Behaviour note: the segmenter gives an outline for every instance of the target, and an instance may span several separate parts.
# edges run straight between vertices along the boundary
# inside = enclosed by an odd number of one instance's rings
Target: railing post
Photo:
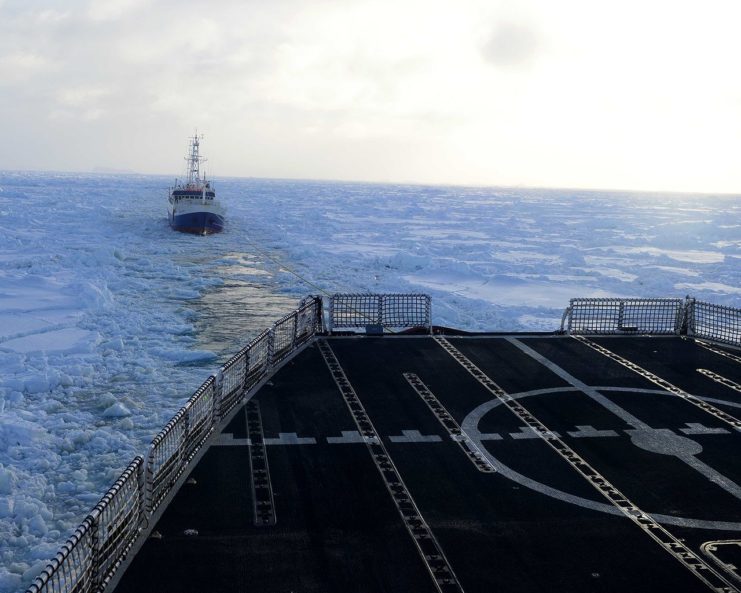
[[[212,400],[211,427],[216,425],[220,416],[221,403],[223,390],[223,368],[222,366],[214,377],[214,388]],[[242,379],[242,387],[244,383],[244,379]]]
[[[688,295],[685,298],[685,305],[683,309],[684,317],[680,333],[686,335],[691,336],[695,335],[696,328],[695,309],[696,299]]]
[[[622,299],[619,302],[618,314],[617,327],[619,330],[623,330],[625,326],[624,321],[624,313],[625,303]]]
[[[100,526],[100,512],[97,505],[87,518],[90,522],[91,542],[91,570],[93,582],[90,590],[96,592],[101,589],[102,581],[101,567],[100,548],[100,536],[99,532]]]
[[[314,306],[315,322],[313,330],[314,334],[325,331],[324,322],[323,305],[324,301],[323,297],[318,295],[314,297]]]
[[[180,472],[180,468],[182,468],[187,461],[186,456],[187,450],[185,444],[188,443],[190,431],[190,413],[191,409],[186,402],[184,409],[184,426],[182,442],[178,447],[178,470],[173,473],[176,477]]]
[[[152,511],[153,487],[154,485],[153,474],[154,456],[155,448],[154,444],[150,444],[149,451],[146,459],[144,475],[145,487],[145,507],[148,515],[150,515]]]
[[[268,373],[272,370],[273,364],[274,351],[275,323],[271,328],[268,333],[267,356],[265,373]]]
[[[328,313],[328,317],[326,321],[326,325],[327,333],[331,335],[333,331],[334,311],[334,295],[329,297]]]
[[[137,473],[137,490],[139,499],[138,506],[140,516],[139,519],[139,531],[141,532],[142,527],[148,518],[145,499],[146,495],[146,480],[145,465],[146,461],[142,458],[142,461],[139,466]]]
[[[249,375],[251,366],[252,348],[247,348],[244,354],[244,369],[242,381],[241,388],[240,398],[245,391],[247,386],[247,379]]]
[[[291,345],[290,351],[293,352],[296,346],[297,335],[298,325],[298,310],[293,315],[293,327]]]
[[[572,311],[573,299],[571,299],[569,303],[562,316],[560,332],[568,334],[570,333],[571,325],[571,315]],[[565,326],[568,318],[568,323],[566,327]]]

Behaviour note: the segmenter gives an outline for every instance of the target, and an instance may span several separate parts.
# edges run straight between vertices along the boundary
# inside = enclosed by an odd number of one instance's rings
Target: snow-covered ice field
[[[294,308],[301,297],[321,289],[331,292],[427,292],[433,296],[433,322],[471,330],[555,330],[569,298],[579,296],[692,296],[724,304],[741,307],[741,199],[737,196],[674,195],[556,190],[439,187],[247,179],[216,180],[217,193],[227,208],[227,228],[221,235],[198,237],[171,232],[166,221],[166,190],[171,178],[0,172],[0,593],[23,590],[133,457],[145,451],[148,442],[217,365],[275,319]]]

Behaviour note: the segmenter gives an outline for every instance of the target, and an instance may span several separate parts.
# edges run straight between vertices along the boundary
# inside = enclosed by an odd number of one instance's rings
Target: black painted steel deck
[[[599,337],[511,335],[507,336],[447,336],[321,337],[288,363],[245,404],[235,410],[227,427],[215,438],[124,573],[115,592],[435,592],[674,592],[741,591],[741,359],[737,349],[703,345],[680,337]]]

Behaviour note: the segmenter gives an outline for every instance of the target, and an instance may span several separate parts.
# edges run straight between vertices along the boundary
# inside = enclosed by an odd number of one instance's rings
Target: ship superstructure
[[[168,215],[170,226],[177,231],[203,235],[219,232],[223,230],[224,224],[224,209],[217,200],[215,191],[210,182],[206,178],[205,172],[201,175],[201,164],[207,160],[200,155],[200,141],[204,137],[196,134],[191,138],[188,154],[185,158],[187,163],[186,178],[182,183],[176,179],[174,186],[169,191],[169,200]]]

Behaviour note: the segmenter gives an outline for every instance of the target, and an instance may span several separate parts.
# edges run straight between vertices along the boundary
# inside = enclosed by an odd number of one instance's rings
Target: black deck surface
[[[741,422],[741,353],[728,348],[729,358],[684,338],[600,337],[587,342],[566,336],[450,337],[446,342],[486,376],[477,378],[433,337],[322,337],[350,384],[341,391],[318,343],[312,344],[277,373],[247,404],[253,415],[260,412],[269,476],[266,522],[257,526],[252,466],[256,447],[247,441],[247,409],[241,408],[202,458],[154,528],[159,537],[148,538],[119,583],[116,592],[366,592],[387,591],[548,592],[741,591]],[[414,373],[454,421],[444,424],[404,375]],[[470,459],[452,427],[458,425],[482,455],[485,472]],[[396,471],[379,471],[373,455],[388,456]],[[362,440],[357,418],[373,423]],[[406,496],[401,512],[391,492]],[[433,539],[443,559],[429,551]],[[357,397],[350,412],[348,389]],[[390,487],[396,474],[404,484]]]

